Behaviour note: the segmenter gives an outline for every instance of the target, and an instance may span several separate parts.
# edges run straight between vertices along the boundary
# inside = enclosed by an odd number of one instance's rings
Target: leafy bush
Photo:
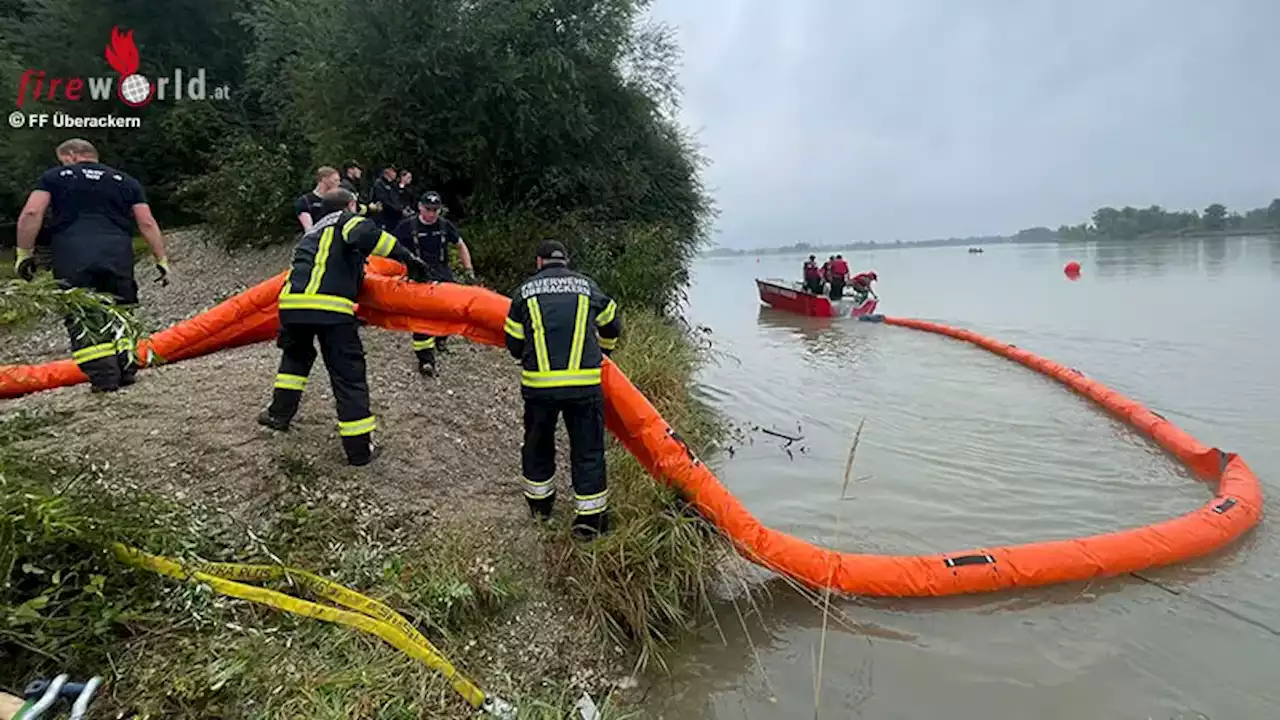
[[[198,208],[209,223],[209,230],[214,243],[228,249],[248,245],[258,245],[288,239],[298,228],[296,221],[291,215],[297,185],[287,148],[282,145],[266,147],[254,140],[246,138],[240,140],[211,172],[188,182],[180,189],[179,198]]]
[[[553,238],[565,243],[571,258],[571,267],[589,275],[624,308],[643,308],[658,313],[669,312],[682,300],[694,245],[680,242],[678,229],[663,223],[610,223],[589,221],[580,214],[568,214],[550,221],[534,213],[526,212],[500,218],[480,220],[466,224],[463,232],[480,277],[491,289],[508,294],[534,271],[534,252],[539,241]]]

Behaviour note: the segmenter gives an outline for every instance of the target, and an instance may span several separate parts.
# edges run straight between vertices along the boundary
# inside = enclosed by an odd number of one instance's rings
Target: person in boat
[[[830,269],[830,291],[829,298],[832,300],[838,300],[843,297],[844,289],[849,273],[849,267],[847,263],[840,254],[837,254],[831,262]]]
[[[875,271],[867,271],[858,274],[853,277],[850,284],[855,296],[855,300],[859,303],[865,302],[868,294],[874,296],[875,294],[870,285],[878,279]]]
[[[821,277],[824,287],[830,280],[830,269],[831,265],[834,260],[834,255],[828,257],[828,259],[821,267]],[[821,289],[819,293],[821,295]]]
[[[822,294],[823,284],[823,278],[822,271],[817,264],[815,255],[810,255],[808,259],[803,266],[803,272],[804,286],[806,291],[813,294],[818,295]]]

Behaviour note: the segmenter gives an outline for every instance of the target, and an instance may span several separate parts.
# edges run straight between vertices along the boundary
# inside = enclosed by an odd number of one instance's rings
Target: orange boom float
[[[806,584],[850,594],[896,597],[953,595],[1094,579],[1170,564],[1206,554],[1231,544],[1258,522],[1264,505],[1259,481],[1241,457],[1205,446],[1151,410],[1078,372],[1030,352],[969,331],[920,320],[883,318],[883,323],[945,335],[975,344],[1055,379],[1092,400],[1165,448],[1198,476],[1217,483],[1217,494],[1208,504],[1188,514],[1149,526],[1082,538],[923,556],[890,556],[844,553],[819,547],[762,525],[715,477],[616,366],[607,360],[603,371],[607,426],[653,476],[673,485],[703,516],[723,531],[746,558]],[[404,269],[394,262],[376,258],[360,295],[358,315],[369,323],[396,330],[463,336],[482,343],[501,346],[509,299],[488,290],[452,284],[402,284],[397,277]],[[283,273],[199,315],[156,334],[138,348],[143,365],[179,360],[273,338],[277,325],[275,302],[284,277]],[[71,360],[38,365],[0,367],[0,398],[83,382],[85,378]]]

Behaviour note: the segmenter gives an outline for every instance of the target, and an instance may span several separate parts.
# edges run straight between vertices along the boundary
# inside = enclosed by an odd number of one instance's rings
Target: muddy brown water
[[[766,524],[809,540],[850,551],[915,554],[1078,536],[1155,522],[1200,506],[1212,495],[1159,449],[1053,382],[962,342],[891,326],[795,317],[759,306],[752,278],[799,274],[801,256],[700,260],[690,298],[690,317],[709,327],[723,358],[701,376],[707,398],[737,422],[804,436],[786,452],[785,441],[756,431],[715,466],[722,481]],[[843,600],[835,603],[857,626],[828,626],[816,703],[823,718],[1259,718],[1280,716],[1280,639],[1268,627],[1280,633],[1280,538],[1268,518],[1231,551],[1145,575],[1159,586],[1131,577],[1016,592],[929,600]],[[882,312],[966,326],[1071,365],[1148,405],[1208,444],[1242,454],[1262,480],[1273,518],[1280,483],[1280,238],[1141,241],[1127,244],[990,246],[973,256],[964,247],[846,253],[853,267],[878,270]],[[724,639],[714,630],[680,648],[672,675],[650,691],[645,707],[654,718],[813,718],[822,613],[775,581],[772,601],[747,622],[749,638],[730,604],[720,614]],[[865,416],[850,502],[836,502],[854,429]],[[1078,282],[1067,281],[1061,267],[1073,258],[1085,267]]]

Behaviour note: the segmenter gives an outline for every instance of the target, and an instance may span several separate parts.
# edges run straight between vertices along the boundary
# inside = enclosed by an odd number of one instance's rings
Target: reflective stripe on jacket
[[[404,261],[409,253],[398,244],[393,236],[381,230],[370,220],[345,210],[321,217],[302,237],[295,249],[291,270],[279,297],[279,307],[282,322],[333,323],[354,318],[356,301],[363,279],[365,260],[370,254]]]
[[[616,303],[601,291],[592,280],[561,265],[547,265],[514,292],[505,327],[506,345],[510,353],[522,363],[522,384],[526,393],[568,395],[596,392],[600,383],[602,358],[616,347],[621,328]]]

